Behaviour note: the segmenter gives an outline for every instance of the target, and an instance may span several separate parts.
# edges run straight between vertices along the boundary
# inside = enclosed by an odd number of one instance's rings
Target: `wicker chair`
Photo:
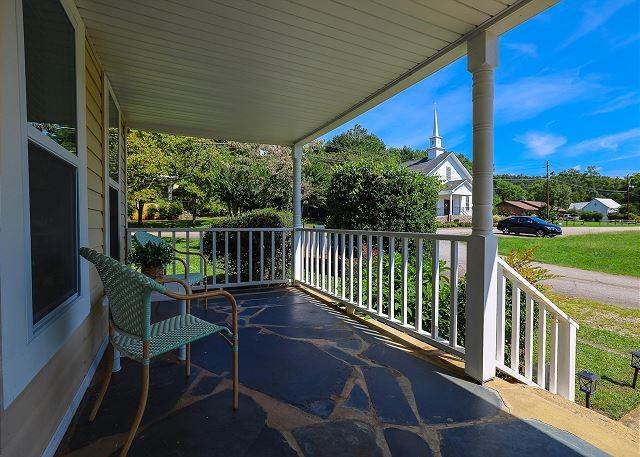
[[[190,287],[201,282],[204,282],[204,291],[208,291],[207,277],[208,273],[207,260],[203,254],[197,251],[188,253],[184,251],[179,250],[172,247],[174,253],[194,255],[199,257],[202,259],[204,267],[204,274],[199,272],[195,273],[190,272],[185,260],[174,255],[174,260],[183,264],[185,271],[183,275],[178,274],[174,275],[166,275],[165,278],[169,280],[179,279],[185,281]],[[143,246],[145,246],[149,243],[160,245],[171,246],[168,242],[162,238],[143,231],[138,231],[133,235],[136,241]],[[207,309],[207,300],[205,297],[204,304],[204,308]]]
[[[142,390],[137,412],[120,456],[126,456],[139,426],[146,406],[149,384],[149,363],[152,358],[186,345],[187,353],[185,368],[186,375],[190,376],[190,343],[212,334],[218,333],[233,347],[233,410],[238,408],[238,330],[237,305],[233,295],[223,290],[218,290],[193,294],[188,293],[184,295],[171,292],[162,284],[135,271],[113,259],[88,248],[82,247],[79,252],[83,257],[94,264],[102,281],[109,306],[109,319],[110,351],[107,355],[108,364],[106,376],[89,418],[90,422],[94,420],[107,390],[110,381],[113,364],[113,352],[114,348],[130,358],[143,364]],[[232,330],[224,326],[215,325],[190,314],[189,304],[191,300],[223,295],[232,307]],[[187,305],[187,313],[151,324],[151,295],[154,291],[178,300],[185,300]],[[180,282],[187,291],[188,285],[182,280],[167,279],[163,282]]]

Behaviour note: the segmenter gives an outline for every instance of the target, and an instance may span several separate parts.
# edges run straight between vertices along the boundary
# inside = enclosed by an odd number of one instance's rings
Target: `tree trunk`
[[[138,219],[138,223],[141,227],[143,223],[143,214],[145,203],[144,201],[138,201],[137,204]]]

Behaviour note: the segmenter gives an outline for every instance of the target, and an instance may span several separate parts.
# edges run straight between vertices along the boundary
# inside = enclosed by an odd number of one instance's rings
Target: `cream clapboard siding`
[[[103,111],[104,101],[103,86],[104,88],[103,74],[96,57],[91,47],[87,41],[85,56],[87,104],[87,159],[88,213],[89,247],[100,252],[104,252],[105,233],[105,206],[104,183],[104,115]],[[96,303],[102,297],[102,288],[100,280],[95,269],[90,267],[91,303]]]
[[[84,322],[76,329],[63,346],[25,388],[6,410],[1,412],[0,421],[2,433],[0,440],[0,454],[8,456],[40,456],[46,448],[65,414],[107,334],[106,309],[101,303],[102,289],[99,278],[94,268],[90,268],[91,310]],[[103,148],[103,132],[102,100],[103,96],[102,71],[88,41],[85,54],[87,121],[87,168],[89,245],[95,249],[102,251],[104,246],[104,225]],[[33,414],[43,411],[47,414]]]

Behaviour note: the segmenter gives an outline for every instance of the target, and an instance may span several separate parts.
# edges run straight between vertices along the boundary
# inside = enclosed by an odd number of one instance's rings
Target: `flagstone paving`
[[[597,456],[606,454],[570,434],[536,421],[523,421],[507,414],[497,392],[473,383],[419,357],[410,350],[293,288],[240,291],[236,294],[242,318],[240,332],[240,401],[238,411],[231,411],[231,351],[217,334],[192,344],[192,376],[186,379],[183,367],[171,353],[151,363],[149,399],[143,421],[129,455],[134,456],[343,456],[451,456],[504,455]],[[101,379],[97,375],[86,394],[58,450],[57,456],[116,456],[135,413],[140,389],[141,365],[124,359],[122,371],[113,374],[111,385],[95,422],[86,421]],[[198,304],[192,304],[192,313],[214,322],[226,322],[228,311],[222,301],[210,300],[206,314]],[[162,320],[177,311],[172,302],[163,302],[153,318]]]

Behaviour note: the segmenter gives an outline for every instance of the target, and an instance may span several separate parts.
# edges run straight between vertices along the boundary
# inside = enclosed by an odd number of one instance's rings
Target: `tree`
[[[382,152],[386,149],[384,142],[377,136],[369,132],[365,128],[357,123],[355,126],[343,133],[334,136],[326,145],[324,149],[327,153],[342,153],[346,152],[362,154],[372,154]]]
[[[127,159],[127,175],[128,197],[134,204],[138,214],[138,223],[142,225],[142,221],[145,205],[147,202],[155,200],[161,195],[162,181],[161,177],[163,170],[165,161],[162,150],[153,142],[149,138],[147,133],[133,130],[127,137],[128,156]]]
[[[521,186],[515,183],[508,181],[504,179],[496,178],[494,181],[495,195],[498,197],[499,201],[508,200],[526,200],[526,193],[525,189]]]
[[[327,226],[346,229],[423,232],[435,232],[436,203],[441,185],[438,179],[415,172],[399,164],[374,162],[360,162],[340,165],[335,168],[332,174],[327,195]]]

